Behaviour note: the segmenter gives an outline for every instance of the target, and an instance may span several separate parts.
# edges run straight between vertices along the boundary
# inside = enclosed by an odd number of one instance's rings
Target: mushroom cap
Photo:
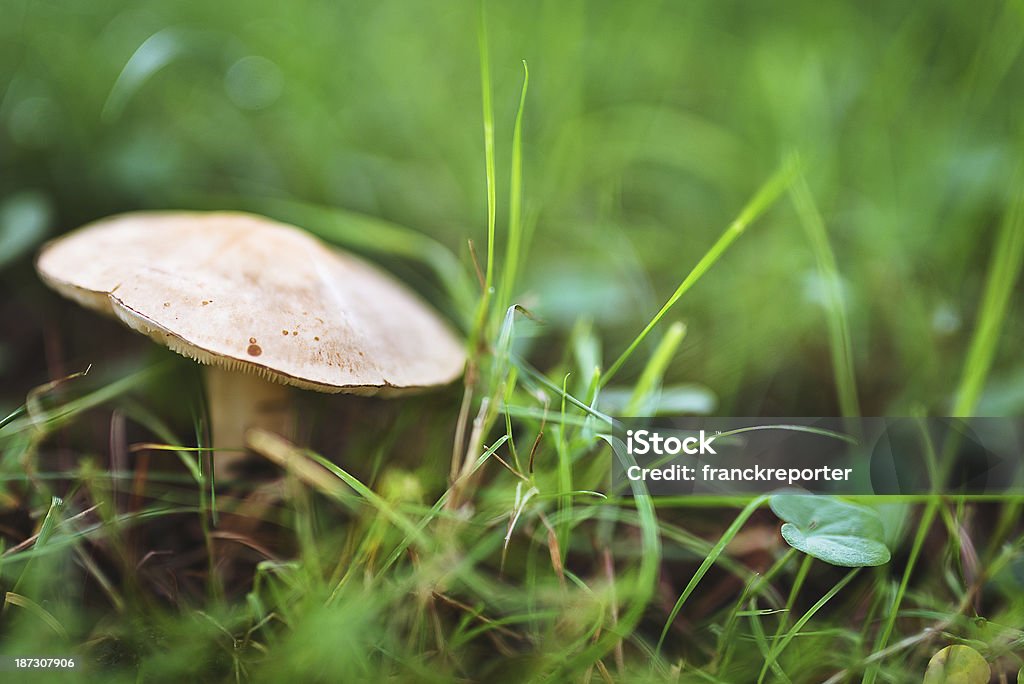
[[[301,229],[254,215],[230,212],[135,212],[99,220],[45,245],[35,263],[40,276],[51,288],[85,306],[112,315],[178,353],[203,363],[256,374],[272,381],[323,392],[372,394],[448,384],[461,374],[465,360],[463,346],[435,312],[396,280],[352,255],[330,248]]]

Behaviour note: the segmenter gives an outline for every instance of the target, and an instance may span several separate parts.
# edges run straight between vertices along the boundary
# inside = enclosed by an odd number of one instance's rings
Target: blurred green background
[[[519,299],[545,320],[533,356],[559,357],[561,336],[580,316],[593,318],[612,358],[650,317],[787,152],[799,152],[836,253],[851,324],[863,412],[905,414],[913,405],[947,411],[971,334],[997,226],[1008,208],[1022,145],[1024,5],[1019,2],[592,2],[528,0],[490,3],[487,14],[496,115],[499,236],[504,222],[511,132],[526,59],[531,75],[524,128],[526,218],[536,230]],[[466,239],[486,244],[477,2],[205,2],[0,0],[0,321],[0,408],[17,405],[29,387],[47,379],[46,334],[64,332],[66,359],[89,362],[94,349],[81,331],[96,324],[91,314],[77,317],[41,287],[30,267],[40,241],[107,214],[141,208],[263,207],[269,197],[365,213],[431,235],[468,260]],[[819,280],[808,241],[785,198],[740,240],[672,313],[689,324],[688,339],[669,372],[670,380],[701,382],[717,393],[722,414],[833,414],[837,412]],[[1024,409],[1021,301],[1015,297],[982,413],[1007,413]],[[451,314],[422,268],[383,259]]]

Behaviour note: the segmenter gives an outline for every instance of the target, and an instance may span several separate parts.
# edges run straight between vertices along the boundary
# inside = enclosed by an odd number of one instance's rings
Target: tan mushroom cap
[[[463,347],[437,314],[397,281],[352,255],[332,249],[300,229],[253,215],[225,212],[137,212],[111,217],[88,225],[44,246],[36,266],[46,284],[84,306],[117,316],[130,327],[199,362],[257,374],[271,381],[324,392],[372,393],[435,386],[451,382],[461,374],[465,360]]]

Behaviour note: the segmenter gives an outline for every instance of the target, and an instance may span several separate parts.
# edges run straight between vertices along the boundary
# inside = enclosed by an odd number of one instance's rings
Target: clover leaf
[[[985,684],[991,680],[991,669],[984,657],[973,648],[962,645],[952,645],[944,648],[937,652],[929,661],[924,679],[924,684]]]
[[[830,497],[805,494],[780,494],[770,497],[770,507],[777,516],[784,521],[781,531],[783,537],[790,546],[824,562],[843,567],[877,566],[887,563],[891,555],[885,543],[885,530],[879,515],[872,509]]]

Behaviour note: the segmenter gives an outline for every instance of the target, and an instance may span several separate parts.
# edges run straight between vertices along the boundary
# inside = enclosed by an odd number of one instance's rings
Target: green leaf
[[[131,98],[150,80],[153,75],[188,52],[196,37],[193,33],[176,28],[165,28],[149,36],[136,50],[121,70],[103,106],[102,117],[104,121],[110,122],[118,118]]]
[[[846,567],[856,567],[882,565],[890,561],[890,552],[885,543],[885,532],[880,518],[876,512],[868,508],[830,497],[801,494],[781,494],[770,497],[770,507],[785,523],[781,530],[784,540],[793,547],[815,558],[834,565]]]
[[[66,640],[69,635],[59,620],[37,603],[25,596],[11,592],[7,592],[5,596],[5,604],[15,605],[23,608],[43,622],[59,636]]]
[[[924,684],[984,684],[990,681],[991,674],[990,668],[983,656],[971,647],[960,645],[953,645],[942,649],[930,659],[924,679]],[[1022,681],[1019,674],[1018,682]]]

